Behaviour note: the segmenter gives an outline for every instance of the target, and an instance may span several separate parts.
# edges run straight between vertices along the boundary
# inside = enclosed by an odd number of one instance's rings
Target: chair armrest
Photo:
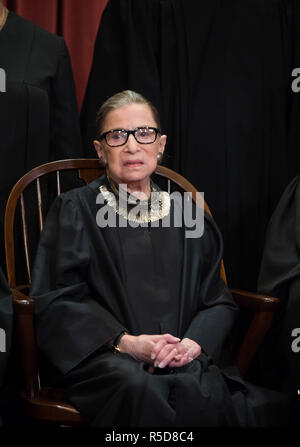
[[[34,301],[28,296],[16,289],[12,289],[13,303],[16,319],[21,358],[21,362],[24,373],[25,387],[27,398],[33,399],[37,397],[40,389],[38,371],[37,352],[34,327]]]
[[[34,314],[34,301],[28,296],[16,289],[12,289],[12,290],[14,309],[17,315],[24,314]]]
[[[272,297],[265,295],[241,290],[237,289],[230,289],[231,292],[235,300],[239,306],[255,311],[259,311],[274,312],[277,307],[279,303],[279,299],[276,297]]]
[[[73,406],[62,400],[62,390],[40,388],[38,369],[37,351],[34,328],[34,300],[17,289],[12,289],[13,301],[16,317],[19,339],[22,366],[24,374],[25,388],[25,392],[21,392],[21,396],[24,401],[26,406],[26,410],[30,416],[38,420],[69,425],[85,425],[85,421],[78,411]]]
[[[278,298],[236,289],[230,289],[235,300],[240,307],[254,311],[254,315],[238,353],[237,364],[241,374],[245,376],[248,368],[272,323],[275,311],[279,303],[279,299]]]

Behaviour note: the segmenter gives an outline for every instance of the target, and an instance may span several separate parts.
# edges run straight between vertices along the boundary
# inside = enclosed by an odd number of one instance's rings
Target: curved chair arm
[[[274,312],[277,307],[279,302],[278,298],[256,293],[246,291],[237,289],[230,289],[231,292],[235,300],[239,306],[256,311]]]
[[[248,368],[257,350],[261,344],[273,320],[274,314],[279,302],[278,298],[255,293],[253,293],[236,289],[230,289],[233,296],[239,307],[245,308],[254,311],[254,315],[250,325],[244,338],[238,354],[237,363],[240,373],[245,376]]]
[[[33,300],[28,296],[19,290],[13,287],[12,291],[14,306],[17,310],[18,314],[21,313],[33,313],[34,311],[34,300]]]
[[[19,341],[21,348],[21,355],[22,367],[24,372],[25,388],[25,392],[20,394],[26,403],[28,413],[31,417],[43,420],[54,422],[63,423],[67,425],[81,425],[86,423],[77,410],[69,404],[61,400],[61,393],[55,394],[60,390],[41,388],[39,379],[38,368],[37,351],[34,328],[34,300],[17,289],[12,289],[13,301],[17,324]],[[21,286],[22,290],[28,289],[28,286]]]

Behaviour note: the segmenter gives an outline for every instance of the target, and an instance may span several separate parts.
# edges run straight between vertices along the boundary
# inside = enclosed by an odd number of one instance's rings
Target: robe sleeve
[[[258,292],[278,297],[280,301],[270,328],[258,353],[259,374],[262,382],[270,384],[275,388],[279,388],[288,393],[292,402],[297,405],[300,371],[299,339],[298,335],[300,308],[300,177],[298,174],[287,186],[281,197],[271,218],[267,229],[264,248],[258,281]]]
[[[100,302],[102,297],[94,296],[89,286],[90,246],[91,242],[78,209],[74,200],[70,194],[66,193],[57,198],[48,214],[35,260],[32,285],[30,295],[35,301],[35,317],[37,345],[48,361],[62,373],[66,373],[92,353],[102,347],[119,333],[126,329]]]
[[[200,281],[199,292],[197,298],[197,310],[184,336],[194,340],[201,346],[203,350],[217,362],[222,353],[222,349],[233,326],[236,317],[238,308],[227,286],[220,277],[220,267],[223,251],[223,244],[221,235],[216,225],[210,217],[206,215],[205,220],[205,230],[200,243],[200,249],[203,253],[203,262],[200,267]]]
[[[300,264],[299,260],[300,242],[300,176],[296,176],[289,184],[286,188],[271,218],[267,229],[263,254],[258,281],[258,291],[282,298],[287,299],[289,286],[294,279],[300,277]]]

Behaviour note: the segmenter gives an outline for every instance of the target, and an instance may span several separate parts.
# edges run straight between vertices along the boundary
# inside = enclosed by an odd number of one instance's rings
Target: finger
[[[169,363],[168,367],[172,369],[177,368],[179,368],[185,366],[187,364],[192,362],[194,360],[192,359],[188,359],[190,360],[183,361],[179,363],[177,362],[173,362],[175,363],[171,362]]]
[[[151,360],[155,360],[157,356],[161,350],[166,344],[166,341],[164,339],[160,339],[153,347],[151,353]]]
[[[187,362],[188,364],[190,360],[190,357],[183,355],[180,360],[175,360],[175,359],[170,362],[168,366],[171,368],[184,366]]]
[[[180,338],[179,338],[167,333],[168,334],[163,334],[164,339],[169,343],[178,343],[180,342]]]
[[[164,357],[164,358],[158,365],[159,368],[165,368],[174,358],[177,352],[177,351],[174,347],[169,353],[169,354]]]
[[[177,361],[173,360],[169,363],[168,367],[172,369],[173,368],[180,368],[178,367],[182,366],[184,365],[180,362],[182,361]]]
[[[175,350],[174,345],[170,344],[166,344],[160,351],[157,355],[155,361],[154,366],[156,366],[158,367],[164,360],[172,351],[172,354],[173,352],[172,357],[176,356],[177,350]],[[160,366],[163,367],[165,366]]]
[[[193,358],[191,357],[187,357],[184,361],[182,366],[186,365],[187,364],[192,362],[193,360]]]

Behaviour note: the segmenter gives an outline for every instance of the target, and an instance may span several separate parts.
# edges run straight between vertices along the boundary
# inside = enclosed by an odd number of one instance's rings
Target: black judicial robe
[[[221,373],[213,361],[218,363],[222,349],[235,319],[237,308],[229,291],[219,276],[222,242],[218,229],[209,217],[205,216],[205,229],[203,237],[196,239],[184,238],[183,228],[98,228],[96,221],[98,187],[106,179],[102,177],[89,185],[75,189],[57,198],[50,211],[42,234],[34,268],[31,295],[36,301],[36,333],[40,352],[51,366],[57,381],[66,387],[66,398],[79,409],[92,426],[200,425],[254,425],[263,419],[263,394],[257,399],[260,416],[255,416],[245,397],[247,389],[243,380],[233,369],[229,375]],[[203,350],[200,356],[188,365],[171,371],[167,369],[151,376],[145,369],[145,365],[125,354],[115,355],[107,349],[106,343],[123,330],[127,330],[132,334],[169,332],[181,338],[188,337],[198,342]],[[276,415],[273,420],[274,425],[279,422]]]
[[[300,219],[300,176],[298,175],[287,186],[271,218],[267,231],[258,284],[258,291],[280,298],[280,306],[269,333],[264,342],[257,357],[258,378],[263,385],[283,390],[289,394],[291,409],[291,418],[298,426],[300,421],[300,397],[298,393],[300,386],[300,296],[300,229],[299,225]],[[291,334],[298,328],[297,334]]]
[[[0,33],[0,68],[6,71],[6,91],[0,93],[0,210],[0,250],[1,264],[4,269],[3,224],[5,205],[10,191],[16,182],[29,170],[43,163],[54,160],[70,158],[77,158],[82,156],[81,140],[73,76],[68,52],[63,38],[48,32],[35,24],[9,11],[6,23]]]

